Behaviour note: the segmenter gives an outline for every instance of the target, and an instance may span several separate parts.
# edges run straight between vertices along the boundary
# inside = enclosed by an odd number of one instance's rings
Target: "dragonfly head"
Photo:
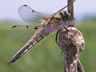
[[[70,19],[70,13],[66,12],[68,11],[62,11],[64,12],[60,12],[60,15],[64,22],[65,21]]]
[[[74,23],[74,19],[69,18],[71,17],[70,13],[66,12],[68,11],[62,11],[64,12],[60,12],[60,15],[62,19],[62,21],[61,21],[63,25],[67,27],[72,26],[74,26],[75,22]]]

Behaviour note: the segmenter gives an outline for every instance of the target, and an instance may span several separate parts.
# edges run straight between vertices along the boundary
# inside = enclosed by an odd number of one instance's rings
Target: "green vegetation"
[[[11,58],[24,44],[11,38],[9,35],[9,32],[11,28],[12,24],[6,22],[2,22],[1,24],[0,22],[0,72],[64,72],[64,59],[62,55],[61,56],[61,51],[56,44],[55,39],[55,33],[54,33],[49,36],[44,40],[41,42],[25,55],[14,63],[10,65],[7,64],[7,63]],[[96,21],[86,21],[88,22],[84,22],[84,23],[76,25],[77,28],[83,33],[85,40],[86,44],[85,49],[84,53],[83,51],[80,57],[81,61],[81,62],[86,72],[96,72],[96,48],[95,50],[96,46]]]

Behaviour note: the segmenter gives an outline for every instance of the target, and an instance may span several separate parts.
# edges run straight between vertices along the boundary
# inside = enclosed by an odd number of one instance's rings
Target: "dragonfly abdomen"
[[[33,47],[44,38],[44,36],[39,34],[40,33],[36,33],[27,43],[28,44],[25,44],[23,48],[21,48],[11,60],[11,61],[7,63],[9,64],[14,62],[22,56]]]

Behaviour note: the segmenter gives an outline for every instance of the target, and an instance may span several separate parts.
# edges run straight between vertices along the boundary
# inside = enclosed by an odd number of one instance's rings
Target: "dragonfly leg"
[[[55,40],[57,45],[59,46],[58,39],[58,32],[57,30]]]
[[[65,28],[67,32],[69,31],[67,26],[64,26],[64,30]]]
[[[58,37],[59,31],[56,32],[56,36],[55,40],[57,45],[59,46],[58,39]],[[63,56],[63,51],[61,51],[61,55]]]

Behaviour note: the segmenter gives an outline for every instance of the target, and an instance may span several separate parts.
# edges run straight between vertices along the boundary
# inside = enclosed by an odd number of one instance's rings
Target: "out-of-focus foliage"
[[[6,23],[2,22],[0,24],[0,72],[64,72],[64,56],[61,55],[61,51],[58,47],[55,42],[55,33],[53,33],[44,40],[42,41],[30,51],[25,55],[14,63],[10,65],[7,64],[7,63],[11,58],[24,44],[20,43],[22,42],[16,41],[9,36],[9,34],[12,24],[5,22]],[[86,72],[95,72],[96,70],[96,21],[89,21],[85,22],[81,24],[76,24],[76,27],[83,33],[86,44],[84,52],[83,51],[80,57],[81,61],[81,62]]]

